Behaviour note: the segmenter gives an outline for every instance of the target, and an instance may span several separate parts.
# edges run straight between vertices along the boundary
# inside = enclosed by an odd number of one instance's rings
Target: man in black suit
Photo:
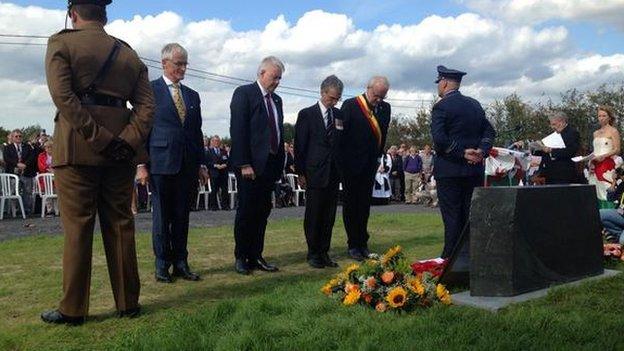
[[[29,214],[32,208],[32,190],[34,178],[37,172],[36,164],[38,155],[35,149],[30,144],[22,142],[23,136],[21,130],[17,129],[12,132],[12,143],[6,146],[4,150],[4,157],[6,172],[18,175],[20,184],[21,195],[26,213]]]
[[[249,274],[251,269],[258,269],[273,272],[279,270],[276,266],[267,263],[262,255],[267,220],[271,210],[271,195],[275,183],[281,176],[285,160],[285,154],[283,146],[283,120],[282,99],[273,92],[279,84],[285,66],[277,57],[270,56],[263,59],[258,69],[257,82],[236,88],[230,104],[231,116],[230,126],[231,144],[230,159],[237,178],[239,202],[235,219],[234,231],[235,239],[235,270],[241,274]]]
[[[557,149],[552,149],[548,147],[543,147],[541,151],[535,151],[536,155],[542,156],[542,160],[541,167],[542,171],[541,175],[546,178],[546,184],[567,184],[579,182],[579,176],[577,172],[575,163],[570,159],[578,153],[580,146],[580,136],[578,131],[568,124],[568,120],[567,115],[563,112],[558,112],[549,116],[550,125],[553,130],[560,134],[565,144],[565,148]]]
[[[219,207],[217,202],[220,198],[221,209],[225,210],[229,210],[228,191],[228,155],[221,147],[221,141],[219,136],[216,135],[211,137],[209,147],[205,150],[207,159],[212,191],[209,195],[211,210],[218,210]]]
[[[339,176],[333,150],[335,129],[334,118],[340,118],[341,111],[334,107],[341,98],[344,84],[335,76],[331,75],[324,80],[321,85],[321,97],[319,102],[300,111],[295,127],[295,167],[300,185],[306,189],[306,208],[304,220],[304,228],[308,249],[307,260],[310,266],[315,268],[334,267],[339,265],[328,256],[335,217],[339,182]]]
[[[341,118],[336,118],[335,123],[337,138],[337,145],[336,154],[342,176],[344,192],[343,217],[348,239],[348,254],[355,260],[361,261],[370,255],[367,243],[369,236],[367,229],[374,179],[379,164],[379,160],[384,151],[387,132],[391,114],[391,108],[389,104],[383,101],[389,89],[389,83],[386,77],[376,76],[370,79],[365,93],[354,98],[349,99],[344,102],[341,109],[342,113]]]

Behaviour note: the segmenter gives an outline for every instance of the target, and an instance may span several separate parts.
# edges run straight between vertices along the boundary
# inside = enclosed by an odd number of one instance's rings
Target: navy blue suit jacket
[[[186,160],[186,165],[192,165],[197,168],[206,163],[204,154],[203,143],[202,123],[199,93],[181,84],[181,92],[186,108],[186,115],[184,125],[180,119],[169,90],[162,77],[151,82],[155,98],[156,108],[147,148],[150,158],[150,170],[151,174],[171,175],[179,173],[182,167],[182,161]]]
[[[230,160],[233,167],[237,171],[242,165],[251,165],[258,176],[264,173],[270,150],[270,130],[268,113],[258,82],[254,83],[237,87],[233,94],[230,106],[231,113],[230,130],[231,141]],[[283,117],[282,100],[277,94],[273,93],[272,98],[278,112],[280,139],[278,145],[277,159],[281,161],[282,167],[285,157],[285,152],[283,146]]]
[[[485,112],[477,100],[463,95],[458,91],[452,91],[435,104],[432,111],[431,132],[436,153],[434,161],[434,174],[435,178],[453,177],[484,176],[484,164],[470,165],[464,157],[464,150],[470,148],[480,148],[486,156],[491,148],[495,137],[495,131],[485,116]]]

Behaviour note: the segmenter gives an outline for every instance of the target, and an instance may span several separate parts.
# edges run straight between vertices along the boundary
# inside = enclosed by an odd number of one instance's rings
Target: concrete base
[[[587,281],[598,280],[615,276],[623,272],[620,271],[611,270],[605,269],[603,274],[596,276],[590,277],[572,282],[553,286],[543,289],[511,297],[491,297],[471,296],[469,291],[453,294],[451,296],[454,305],[469,306],[489,310],[495,312],[502,308],[506,307],[511,304],[524,302],[546,296],[550,290],[554,288],[575,286]]]

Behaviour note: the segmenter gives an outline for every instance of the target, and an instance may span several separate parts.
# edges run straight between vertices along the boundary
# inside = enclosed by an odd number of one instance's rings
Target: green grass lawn
[[[89,322],[79,327],[52,326],[40,322],[39,315],[42,311],[56,306],[60,297],[62,237],[34,237],[0,243],[0,350],[102,349],[109,350],[422,350],[459,349],[494,350],[540,350],[547,349],[570,350],[624,350],[624,275],[571,288],[559,288],[543,299],[512,306],[496,313],[458,306],[438,307],[410,314],[378,313],[360,306],[344,307],[321,294],[319,289],[337,270],[314,270],[305,265],[305,244],[301,220],[270,221],[267,231],[265,257],[281,267],[280,273],[259,272],[247,277],[233,273],[233,236],[231,227],[192,230],[189,240],[190,265],[203,276],[200,282],[178,281],[171,285],[155,283],[150,235],[137,235],[137,241],[142,288],[141,301],[144,313],[137,319],[119,319],[115,316],[101,240],[95,239],[90,314]],[[442,225],[439,216],[431,214],[378,214],[371,217],[371,249],[380,252],[396,244],[403,245],[407,257],[413,260],[438,256],[442,245]],[[343,268],[351,261],[346,258],[345,236],[342,223],[337,222],[332,250]]]

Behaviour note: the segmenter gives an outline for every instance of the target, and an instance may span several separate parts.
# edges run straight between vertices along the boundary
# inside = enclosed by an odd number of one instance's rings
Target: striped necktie
[[[184,122],[186,115],[186,108],[183,100],[181,96],[180,87],[179,83],[174,83],[173,86],[173,98],[175,106],[179,116],[182,123],[184,123]]]

